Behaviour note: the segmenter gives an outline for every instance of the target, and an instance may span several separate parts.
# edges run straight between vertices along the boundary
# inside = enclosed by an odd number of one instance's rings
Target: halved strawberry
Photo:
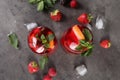
[[[86,24],[90,23],[93,18],[91,14],[88,14],[84,13],[80,15],[77,19],[80,23],[85,24]]]
[[[39,67],[37,63],[38,62],[33,61],[29,63],[28,66],[28,71],[31,73],[35,73],[39,71]]]
[[[104,48],[108,48],[112,45],[111,44],[109,40],[103,40],[100,42],[100,46]]]
[[[58,22],[56,21],[61,21],[62,17],[62,13],[58,10],[54,10],[54,11],[50,13],[50,17],[52,20]]]

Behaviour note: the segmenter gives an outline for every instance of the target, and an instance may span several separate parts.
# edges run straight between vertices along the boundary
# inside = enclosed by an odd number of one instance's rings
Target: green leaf
[[[92,40],[92,36],[91,32],[87,29],[84,29],[83,34],[84,32],[85,38],[88,40],[86,41],[91,41]]]
[[[46,38],[44,34],[41,35],[41,40],[45,40]]]
[[[44,43],[45,48],[49,48],[50,46],[49,42],[48,44],[47,42],[45,45]]]
[[[9,41],[9,42],[14,48],[18,49],[18,39],[16,34],[15,33],[11,33],[8,35]]]
[[[82,48],[81,44],[80,46],[79,44],[76,48],[76,50],[81,50]]]
[[[49,34],[48,37],[49,43],[52,39],[53,41],[55,37],[53,34]]]
[[[53,4],[55,4],[57,0],[52,0]]]
[[[44,8],[44,1],[40,1],[38,4],[37,9],[37,11],[42,11]]]
[[[36,3],[36,0],[29,0],[29,3],[33,4]]]
[[[46,56],[44,56],[40,58],[40,60],[39,65],[41,70],[43,70],[45,66],[48,62],[48,57]]]
[[[93,49],[92,48],[90,49],[85,52],[80,55],[82,56],[88,56],[92,53]]]
[[[47,7],[53,7],[54,6],[52,2],[52,0],[45,0]]]

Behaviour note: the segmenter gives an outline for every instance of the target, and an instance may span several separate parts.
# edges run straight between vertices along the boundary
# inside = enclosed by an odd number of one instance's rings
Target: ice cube
[[[36,50],[36,52],[41,53],[46,49],[42,46],[40,47]]]
[[[76,69],[77,73],[82,76],[84,76],[87,72],[87,67],[86,69],[85,65],[79,65],[81,66],[77,66]]]
[[[78,45],[76,43],[72,42],[69,47],[73,50],[75,50],[75,49]]]
[[[38,24],[34,22],[33,23],[25,24],[24,24],[28,30],[29,31],[30,31],[34,28],[38,26]]]
[[[37,41],[38,40],[34,37],[32,38],[33,42],[33,46],[36,47]]]
[[[100,29],[104,29],[104,19],[99,16],[98,16],[96,20],[96,22],[95,27],[100,30]]]

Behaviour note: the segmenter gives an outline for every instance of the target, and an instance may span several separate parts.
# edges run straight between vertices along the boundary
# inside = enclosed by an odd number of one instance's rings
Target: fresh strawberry
[[[71,0],[70,5],[71,8],[76,8],[78,4],[79,3],[75,0]]]
[[[56,76],[57,74],[56,69],[55,68],[51,68],[48,70],[48,74],[52,77]]]
[[[52,80],[52,77],[48,75],[45,75],[43,78],[43,80]]]
[[[35,73],[39,71],[39,67],[37,63],[38,62],[33,61],[28,64],[28,69],[30,73]]]
[[[103,40],[100,42],[100,46],[104,48],[108,48],[112,45],[111,44],[109,40]]]
[[[91,14],[88,14],[84,13],[80,15],[77,19],[80,23],[85,24],[86,24],[90,23],[93,18]]]
[[[50,17],[52,20],[58,22],[56,21],[61,21],[62,17],[62,13],[58,10],[54,10],[54,11],[50,13]]]

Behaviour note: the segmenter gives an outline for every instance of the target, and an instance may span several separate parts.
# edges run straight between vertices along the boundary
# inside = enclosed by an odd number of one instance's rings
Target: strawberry
[[[37,63],[38,62],[33,61],[29,63],[28,66],[28,70],[31,74],[34,73],[38,72],[39,71],[39,67]]]
[[[111,44],[109,40],[103,40],[100,42],[100,46],[104,48],[108,48],[112,45]]]
[[[56,69],[55,68],[51,68],[48,70],[48,74],[52,77],[56,76],[57,74]]]
[[[43,78],[43,80],[52,80],[52,77],[48,75],[45,75]]]
[[[78,4],[76,0],[71,0],[70,5],[71,8],[76,8]]]
[[[80,15],[77,19],[80,23],[85,24],[86,24],[90,23],[93,18],[94,17],[90,14],[88,14],[84,13]]]
[[[50,13],[50,18],[54,21],[59,22],[57,21],[61,21],[62,17],[62,13],[58,10],[54,10],[54,11]]]

